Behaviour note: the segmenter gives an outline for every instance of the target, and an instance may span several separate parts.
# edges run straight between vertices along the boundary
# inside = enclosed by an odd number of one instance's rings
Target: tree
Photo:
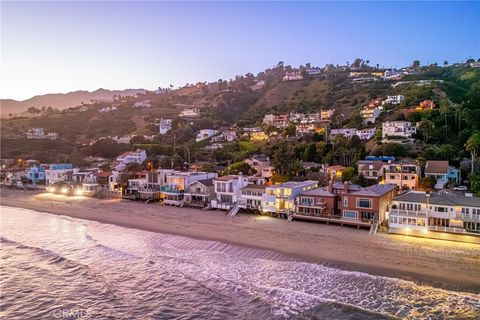
[[[342,172],[342,182],[349,181],[354,177],[355,172],[355,168],[351,167],[346,167]]]
[[[470,188],[473,193],[477,196],[480,196],[480,173],[476,172],[478,173],[473,173],[469,174]]]
[[[422,134],[424,143],[427,143],[431,138],[433,134],[434,130],[434,125],[432,121],[428,120],[423,120],[425,121],[422,121],[419,128],[421,133]]]
[[[444,114],[445,128],[445,137],[447,137],[448,124],[447,121],[447,116],[449,109],[449,103],[447,99],[442,99],[440,103],[440,112],[443,116]]]
[[[311,162],[315,160],[316,154],[316,144],[314,143],[310,143],[312,144],[309,144],[305,151],[304,156],[304,161],[306,161]]]
[[[273,153],[272,158],[272,164],[275,168],[279,174],[284,174],[288,175],[290,173],[290,169],[294,158],[294,153],[292,148],[284,141],[283,141],[278,144],[276,149]]]
[[[449,64],[447,60],[446,59],[443,63],[443,64],[445,67],[449,65],[447,64]]]
[[[470,152],[472,161],[471,172],[473,175],[474,171],[476,158],[480,150],[480,132],[476,132],[468,139],[465,145],[466,151]]]
[[[420,67],[420,61],[418,60],[414,60],[412,64],[412,68],[416,68],[415,69]]]
[[[296,132],[296,126],[294,124],[290,124],[285,128],[284,133],[284,134],[286,137],[290,137],[295,136]]]
[[[419,186],[420,190],[427,191],[433,191],[436,184],[436,178],[431,176],[423,178],[421,178],[419,182]]]
[[[229,174],[238,174],[241,172],[246,175],[250,174],[251,168],[249,164],[242,161],[243,162],[237,162],[232,164],[228,167],[229,171]]]

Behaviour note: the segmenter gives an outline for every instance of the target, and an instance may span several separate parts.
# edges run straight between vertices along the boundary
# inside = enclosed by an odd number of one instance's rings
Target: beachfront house
[[[379,184],[363,188],[357,191],[348,191],[348,187],[345,182],[345,189],[342,194],[341,209],[341,214],[343,219],[349,219],[358,223],[358,225],[364,224],[367,226],[376,222],[381,223],[386,219],[386,213],[393,198],[397,193],[398,186],[391,184]]]
[[[410,191],[394,198],[388,214],[389,232],[428,237],[438,237],[439,232],[454,235],[451,237],[440,237],[446,239],[459,240],[458,235],[480,235],[480,198],[476,197],[471,194],[461,194],[448,191],[444,191],[429,193],[421,191]]]
[[[194,181],[190,183],[185,191],[184,196],[184,204],[191,207],[196,207],[203,208],[210,207],[210,201],[215,197],[213,182],[213,177],[208,179]]]
[[[66,181],[71,175],[79,170],[78,168],[73,168],[73,164],[63,163],[59,164],[50,164],[46,170],[45,171],[45,183],[47,186],[62,181]]]
[[[298,194],[307,190],[318,187],[318,181],[308,180],[303,182],[291,181],[266,187],[265,194],[262,199],[262,204],[261,211],[264,213],[276,214],[281,216],[290,212],[294,209],[294,201]]]
[[[111,192],[116,191],[119,187],[119,172],[115,171],[103,171],[101,172],[97,172],[93,175],[96,177],[96,181],[98,184],[100,191],[107,192]]]
[[[211,202],[212,208],[227,210],[231,210],[237,203],[241,196],[241,189],[250,183],[248,177],[241,173],[238,175],[229,175],[220,177],[216,177],[213,181],[214,185],[215,197]]]
[[[34,184],[44,184],[46,180],[46,176],[45,167],[43,166],[37,166],[35,165],[25,170],[25,175],[28,182]]]
[[[459,169],[449,165],[449,161],[436,161],[430,160],[426,161],[425,170],[425,177],[432,177],[436,178],[436,182],[435,189],[440,190],[444,188],[447,183],[452,182],[456,183],[460,183],[460,173]]]
[[[164,203],[169,205],[178,206],[184,206],[185,192],[190,184],[195,181],[210,179],[215,178],[219,175],[217,173],[195,172],[185,172],[175,171],[165,176],[166,184],[160,187],[161,197]]]
[[[257,184],[253,183],[249,184],[241,189],[241,196],[239,202],[239,207],[243,209],[250,210],[255,212],[259,212],[261,210],[262,200],[266,192],[266,185],[262,184]]]
[[[330,181],[327,187],[315,188],[299,193],[295,200],[295,206],[293,218],[308,219],[311,217],[324,217],[326,218],[339,217],[338,212],[338,207],[337,207],[339,195],[333,192],[333,181]]]

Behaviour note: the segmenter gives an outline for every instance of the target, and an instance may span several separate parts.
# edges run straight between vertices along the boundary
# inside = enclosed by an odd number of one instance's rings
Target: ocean
[[[301,261],[269,251],[242,247],[215,241],[198,240],[180,236],[149,232],[29,210],[2,206],[0,211],[1,233],[0,268],[1,294],[0,319],[263,319],[480,319],[480,295],[445,290],[416,284],[409,281],[342,270]]]

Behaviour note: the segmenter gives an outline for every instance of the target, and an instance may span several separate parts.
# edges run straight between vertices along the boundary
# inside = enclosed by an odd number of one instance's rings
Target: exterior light
[[[68,188],[64,187],[61,189],[61,193],[66,194],[68,192]]]
[[[84,193],[83,192],[81,189],[76,189],[75,194],[75,195],[80,196]]]

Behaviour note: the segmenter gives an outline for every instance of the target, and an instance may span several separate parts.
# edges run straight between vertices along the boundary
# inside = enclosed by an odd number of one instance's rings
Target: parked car
[[[467,191],[467,187],[465,186],[457,186],[452,189],[455,191]]]

